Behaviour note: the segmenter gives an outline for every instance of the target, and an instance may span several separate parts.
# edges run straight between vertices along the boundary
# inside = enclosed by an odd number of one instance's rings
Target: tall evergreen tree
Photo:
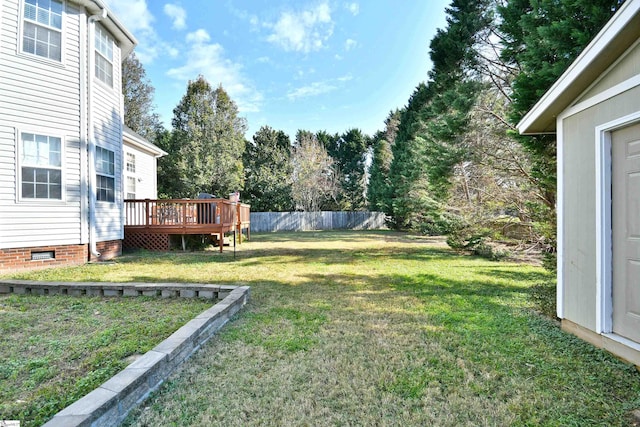
[[[389,172],[393,157],[392,148],[395,142],[400,118],[400,110],[391,111],[385,122],[385,130],[376,134],[373,138],[372,148],[373,146],[371,165],[369,171],[369,184],[367,190],[367,199],[370,211],[384,211],[386,201],[390,194],[390,179]]]
[[[618,0],[511,0],[505,5],[498,7],[501,23],[499,27],[503,41],[502,60],[518,70],[512,85],[510,121],[515,125],[552,85],[610,18],[623,2]],[[533,136],[519,136],[513,131],[512,135],[525,147],[532,159],[532,170],[531,175],[539,189],[541,205],[538,211],[538,222],[544,226],[543,231],[547,238],[550,252],[555,250],[556,159],[556,141],[553,135]],[[549,267],[553,268],[554,262],[550,260]]]
[[[153,101],[155,90],[147,76],[144,68],[134,52],[122,62],[122,86],[124,105],[124,121],[126,126],[142,136],[153,142],[158,134],[162,132],[163,128],[158,116],[154,111],[155,107]]]
[[[186,93],[174,111],[172,141],[168,144],[169,154],[175,163],[175,176],[171,177],[175,182],[172,197],[194,197],[200,192],[206,192],[222,197],[233,191],[242,189],[243,181],[243,171],[242,158],[245,148],[244,133],[246,129],[245,119],[239,117],[237,107],[220,85],[214,91],[202,75],[195,80],[189,82]]]
[[[501,18],[500,30],[503,36],[502,59],[518,68],[519,72],[513,81],[511,98],[512,102],[510,118],[513,124],[517,123],[551,86],[609,19],[622,2],[618,0],[567,0],[563,1],[551,0],[510,0],[507,4],[498,8]],[[556,166],[555,136],[518,137],[518,139],[533,156],[533,175],[537,179],[545,205],[553,211],[555,204],[555,174]]]
[[[454,167],[466,156],[467,150],[464,141],[464,135],[468,127],[471,111],[481,87],[475,69],[477,61],[475,49],[477,34],[489,25],[492,19],[492,15],[488,0],[453,0],[447,11],[447,29],[439,30],[430,43],[430,57],[434,67],[430,72],[429,90],[431,94],[429,105],[422,111],[422,118],[426,125],[426,131],[429,136],[426,151],[427,167],[432,189],[438,199],[445,199]]]
[[[390,171],[393,182],[387,210],[394,218],[394,225],[399,228],[418,228],[428,232],[444,232],[448,228],[443,207],[455,165],[463,159],[466,152],[464,144],[464,134],[469,121],[470,112],[480,87],[474,73],[475,57],[474,46],[477,33],[488,25],[491,15],[485,11],[489,0],[453,0],[447,11],[447,29],[439,30],[429,46],[433,67],[429,74],[429,81],[416,89],[402,115],[397,137],[393,151],[393,160]]]
[[[420,116],[429,101],[429,95],[427,86],[421,83],[415,90],[410,99],[406,108],[402,111],[396,139],[392,149],[393,158],[389,170],[389,192],[385,205],[385,212],[390,218],[390,224],[397,229],[417,228],[419,221],[419,216],[427,209],[433,207],[433,201],[429,194],[429,183],[427,174],[424,167],[426,163],[424,145],[425,128]]]
[[[157,168],[157,175],[158,197],[163,198],[175,198],[186,197],[183,191],[183,180],[181,176],[184,172],[178,157],[179,147],[177,139],[172,137],[172,132],[167,130],[163,130],[156,135],[155,144],[169,154],[158,159]]]
[[[293,209],[293,202],[291,194],[291,143],[288,135],[281,131],[277,131],[267,126],[262,126],[253,137],[253,142],[248,143],[243,158],[244,162],[245,182],[243,200],[251,204],[253,211],[289,211]]]
[[[340,135],[330,139],[324,143],[328,153],[335,161],[338,170],[341,190],[337,202],[341,210],[360,210],[366,208],[366,181],[365,168],[366,158],[370,145],[370,138],[358,129],[351,129]],[[322,135],[317,138],[322,140]]]

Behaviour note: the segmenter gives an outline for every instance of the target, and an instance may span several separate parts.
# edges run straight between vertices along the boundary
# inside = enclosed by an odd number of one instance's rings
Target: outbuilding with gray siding
[[[558,219],[558,274],[557,305],[563,328],[640,366],[640,0],[627,0],[590,44],[517,126],[522,134],[556,133],[557,137]]]

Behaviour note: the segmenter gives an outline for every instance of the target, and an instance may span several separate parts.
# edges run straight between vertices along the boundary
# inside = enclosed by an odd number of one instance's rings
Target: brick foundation
[[[90,255],[88,245],[57,245],[20,248],[0,249],[0,273],[7,273],[21,271],[63,266],[81,265],[89,261],[99,261],[111,259],[122,254],[122,240],[99,242],[96,245],[101,255],[98,260]],[[54,256],[49,259],[31,259],[35,255],[49,253],[50,251]]]
[[[96,242],[96,249],[101,255],[98,259],[89,253],[89,261],[93,262],[98,261],[108,260],[116,257],[122,255],[122,240],[114,240],[110,241]]]
[[[88,248],[87,245],[62,245],[58,246],[45,246],[22,248],[0,249],[0,273],[37,269],[59,266],[79,265],[85,263],[87,259]],[[53,252],[53,259],[32,260],[33,253]]]

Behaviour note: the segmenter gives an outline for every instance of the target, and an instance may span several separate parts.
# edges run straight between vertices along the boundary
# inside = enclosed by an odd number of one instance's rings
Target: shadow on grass
[[[251,241],[266,241],[275,243],[279,243],[291,241],[304,242],[333,241],[358,242],[368,241],[372,238],[378,238],[390,241],[406,241],[413,236],[407,233],[385,230],[330,230],[324,231],[319,230],[315,231],[293,232],[257,233],[251,234]]]
[[[280,247],[243,250],[236,253],[228,252],[221,253],[215,252],[152,252],[144,251],[128,253],[118,259],[118,263],[135,263],[144,260],[146,264],[163,263],[169,261],[175,264],[182,265],[206,263],[239,263],[245,266],[253,266],[264,265],[272,263],[280,258],[287,258],[288,263],[309,262],[329,264],[348,264],[367,259],[379,259],[421,261],[447,260],[461,256],[448,249],[423,246],[418,246],[414,248],[405,248],[389,247],[358,249],[318,249],[305,247],[301,248],[284,248]],[[368,238],[362,241],[370,241]]]
[[[419,243],[408,247],[392,244],[366,248],[336,249],[317,247],[283,247],[289,236],[259,236],[262,248],[243,247],[234,261],[232,253],[175,253],[126,257],[120,261],[134,272],[126,280],[146,282],[185,282],[191,277],[222,285],[249,285],[253,288],[248,306],[221,332],[220,340],[245,342],[248,350],[257,347],[272,354],[268,357],[287,369],[281,372],[297,372],[307,357],[322,354],[321,362],[328,359],[378,361],[364,369],[361,384],[376,392],[375,408],[385,396],[401,395],[396,407],[410,407],[434,390],[435,398],[417,412],[424,413],[451,400],[465,400],[463,405],[447,414],[465,414],[468,402],[481,396],[479,414],[484,414],[487,405],[508,405],[508,417],[494,425],[558,425],[611,424],[611,413],[620,419],[621,405],[629,406],[639,399],[637,376],[611,356],[562,332],[557,324],[530,311],[526,302],[530,286],[549,277],[540,270],[457,255],[444,248]],[[202,371],[218,357],[225,350],[213,341],[192,379],[182,383],[176,388],[193,390],[198,396],[192,409],[195,413],[212,405],[211,391],[188,381],[202,377]],[[336,242],[352,239],[371,241],[359,233],[319,233]],[[274,389],[265,390],[278,396],[294,394],[286,383],[274,381]],[[245,371],[252,358],[239,359],[236,353],[228,368]],[[331,373],[331,379],[354,377],[351,364]],[[287,274],[278,278],[276,269],[300,268],[289,283]],[[375,238],[405,241],[410,237],[375,232]],[[247,403],[259,405],[255,390],[258,383],[251,383]],[[295,234],[296,241],[318,242],[318,236]],[[255,371],[267,377],[271,365],[262,363]],[[242,266],[259,266],[253,274],[244,278]],[[164,276],[162,264],[176,264],[178,268]],[[160,406],[169,404],[180,390],[172,390]],[[463,418],[456,424],[481,424],[478,417],[473,423]],[[348,384],[341,390],[345,396],[354,393]],[[152,265],[147,272],[135,262]],[[228,394],[232,396],[238,383],[233,382]],[[327,366],[321,363],[313,366],[319,372]],[[354,414],[360,417],[361,401]],[[263,413],[269,408],[253,406]],[[401,268],[380,268],[395,264]],[[604,408],[610,400],[617,404]],[[595,409],[595,416],[585,411]]]
[[[509,280],[519,281],[523,280],[531,282],[552,282],[556,279],[549,272],[543,271],[535,271],[525,272],[516,270],[518,266],[512,266],[504,265],[506,266],[499,269],[491,268],[486,271],[486,274],[492,277]],[[508,268],[510,267],[515,267],[510,270]],[[484,269],[478,269],[478,271],[482,271]]]

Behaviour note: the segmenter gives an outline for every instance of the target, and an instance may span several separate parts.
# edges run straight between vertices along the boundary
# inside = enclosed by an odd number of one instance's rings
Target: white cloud
[[[299,12],[283,12],[275,24],[266,24],[273,32],[267,38],[268,41],[277,45],[288,51],[295,51],[307,53],[321,49],[332,34],[334,25],[331,16],[331,11],[328,3],[324,2],[315,7]]]
[[[249,17],[249,22],[251,26],[251,30],[254,31],[256,31],[260,25],[258,17],[254,15],[253,15]]]
[[[351,3],[347,3],[345,6],[354,16],[358,15],[359,11],[359,4],[355,2]]]
[[[294,89],[287,94],[287,98],[292,101],[301,98],[315,96],[333,91],[337,89],[337,87],[328,82],[314,82],[309,85]]]
[[[185,9],[178,5],[174,4],[165,4],[163,10],[166,15],[173,20],[172,28],[178,30],[182,30],[186,28],[186,20],[187,14]]]
[[[210,37],[207,31],[203,29],[199,29],[194,32],[188,33],[186,37],[186,41],[189,43],[193,43],[200,44],[205,43],[210,41]]]
[[[153,25],[154,18],[147,6],[146,0],[110,0],[109,4],[120,20],[128,30],[134,33],[145,32],[153,32]]]
[[[167,43],[162,41],[155,30],[153,24],[155,19],[148,8],[146,0],[110,0],[109,3],[111,9],[128,30],[132,32],[138,41],[135,51],[140,61],[145,64],[149,64],[160,55],[168,52],[171,57],[177,55],[176,48]]]
[[[356,47],[358,44],[355,40],[351,39],[347,39],[345,42],[345,48],[344,46],[345,51],[349,51]]]
[[[193,80],[199,75],[203,75],[214,88],[220,83],[230,96],[237,104],[240,112],[256,112],[260,111],[263,99],[263,95],[253,87],[251,81],[242,74],[242,65],[225,58],[223,47],[217,43],[209,43],[210,37],[204,29],[186,35],[186,39],[190,46],[186,54],[186,62],[183,66],[171,69],[167,72],[168,76],[185,84],[189,80]]]
[[[340,88],[347,82],[353,79],[353,77],[350,73],[341,77],[322,81],[314,82],[308,85],[297,88],[289,91],[286,96],[291,101],[295,101],[296,99],[315,96],[331,92]]]

